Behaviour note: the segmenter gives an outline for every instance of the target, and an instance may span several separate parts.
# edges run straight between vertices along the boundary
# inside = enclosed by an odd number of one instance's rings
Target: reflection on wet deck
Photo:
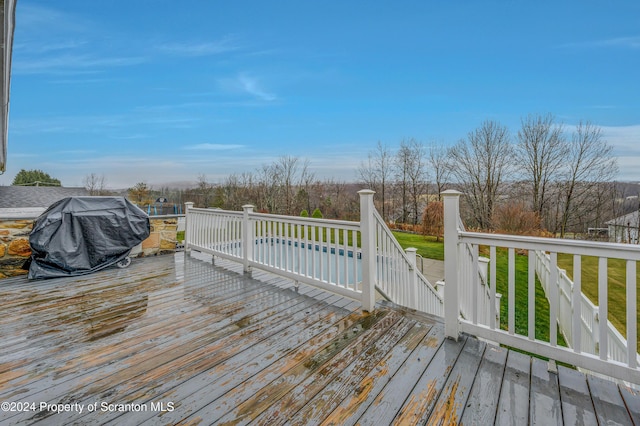
[[[1,424],[143,424],[232,424],[254,422],[258,424],[407,424],[491,423],[593,424],[606,421],[616,424],[640,424],[640,393],[560,366],[557,374],[547,370],[547,363],[464,336],[456,342],[444,338],[441,320],[381,303],[371,316],[362,312],[356,302],[302,285],[297,291],[291,281],[258,271],[250,278],[239,273],[240,268],[229,262],[219,266],[178,253],[175,257],[166,256],[137,260],[127,269],[110,269],[85,277],[29,282],[23,277],[0,281],[0,296],[3,306],[0,324],[0,401],[11,403],[0,414]]]

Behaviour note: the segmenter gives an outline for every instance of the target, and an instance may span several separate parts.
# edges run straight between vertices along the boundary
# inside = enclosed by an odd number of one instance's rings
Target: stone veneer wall
[[[0,279],[28,273],[21,268],[23,264],[31,254],[29,242],[29,236],[35,219],[0,219]],[[133,252],[139,257],[144,256],[172,253],[176,250],[176,238],[178,223],[178,217],[174,216],[150,217],[151,232],[149,237],[142,242],[142,250],[138,253]]]
[[[23,264],[31,254],[31,251],[28,238],[32,228],[34,219],[0,219],[0,278],[8,277],[23,274],[27,272],[21,268]]]

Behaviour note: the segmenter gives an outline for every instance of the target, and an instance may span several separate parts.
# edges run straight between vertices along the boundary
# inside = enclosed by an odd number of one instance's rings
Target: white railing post
[[[444,254],[445,268],[444,305],[445,331],[446,336],[457,340],[459,335],[459,314],[460,310],[458,280],[458,243],[459,199],[462,194],[458,191],[452,190],[447,190],[441,193],[444,201]]]
[[[190,253],[191,250],[189,246],[189,243],[191,235],[190,236],[191,231],[189,228],[189,212],[192,207],[193,209],[194,203],[192,202],[185,202],[185,240],[184,238],[185,244],[185,248],[184,246],[185,253]]]
[[[408,306],[414,309],[418,309],[418,286],[416,269],[417,267],[417,248],[410,247],[404,250],[409,259],[409,262],[411,266],[410,275],[409,290],[408,295],[409,297]]]
[[[362,309],[369,312],[373,312],[375,305],[375,284],[376,252],[376,238],[373,197],[375,192],[371,190],[362,190],[357,193],[360,195],[360,221],[362,264]]]
[[[253,260],[253,244],[255,231],[250,222],[249,214],[252,213],[255,206],[247,204],[242,206],[243,210],[242,235],[242,243],[243,265],[243,271],[246,273],[250,273],[251,269],[249,262]]]

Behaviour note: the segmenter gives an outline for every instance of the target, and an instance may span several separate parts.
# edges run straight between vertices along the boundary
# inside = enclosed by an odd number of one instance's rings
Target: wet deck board
[[[633,421],[635,425],[640,425],[640,389],[632,389],[625,386],[621,386],[620,391],[626,406]]]
[[[597,424],[597,420],[586,377],[578,371],[562,366],[558,366],[558,375],[561,404],[564,422],[569,425],[592,424]]]
[[[442,320],[381,302],[373,314],[362,313],[358,302],[257,270],[252,278],[242,274],[241,265],[204,256],[197,259],[180,255],[136,260],[129,268],[104,270],[90,276],[33,282],[18,277],[0,281],[0,298],[3,302],[3,315],[0,319],[0,401],[74,403],[86,407],[93,403],[134,404],[145,409],[51,412],[0,412],[0,424],[269,424],[313,425],[318,424],[489,424],[494,423],[567,424],[595,424],[596,417],[621,424],[638,420],[638,392],[561,367],[557,376],[547,371],[545,362],[487,344],[465,334],[456,341],[444,337]],[[159,402],[171,410],[160,411]]]
[[[485,350],[473,383],[463,415],[461,419],[461,424],[470,425],[485,425],[494,423],[501,389],[508,351],[506,349],[489,345]]]
[[[505,425],[517,424],[518,425],[528,424],[530,401],[529,397],[530,385],[530,374],[531,358],[520,353],[509,351],[505,368],[496,417],[496,424]]]
[[[560,398],[558,398],[559,392],[558,378],[556,373],[549,371],[549,363],[532,357],[531,368],[530,391],[530,419],[529,424],[534,425],[562,425],[563,423]]]
[[[589,376],[588,381],[597,418],[600,423],[613,426],[618,425],[631,425],[632,422],[619,390],[618,386],[611,382],[597,377]]]

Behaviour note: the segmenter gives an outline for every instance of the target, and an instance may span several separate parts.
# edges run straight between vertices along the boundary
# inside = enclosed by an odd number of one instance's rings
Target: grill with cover
[[[87,196],[85,197],[68,197],[53,204],[41,215],[36,220],[29,239],[32,251],[29,268],[28,279],[35,279],[82,275],[91,273],[113,265],[126,266],[130,263],[129,253],[131,249],[148,237],[150,233],[149,217],[146,213],[123,197],[109,197]]]

